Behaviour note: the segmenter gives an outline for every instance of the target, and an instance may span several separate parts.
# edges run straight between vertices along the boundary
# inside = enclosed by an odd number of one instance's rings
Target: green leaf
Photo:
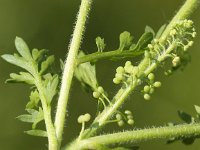
[[[135,50],[142,50],[146,48],[149,43],[151,43],[151,42],[153,39],[153,34],[150,32],[145,32],[140,38],[137,43],[134,49]]]
[[[45,89],[46,87],[45,92],[45,94],[47,98],[48,102],[48,104],[50,104],[53,98],[56,94],[57,93],[57,89],[59,81],[59,79],[58,75],[50,76],[51,75],[47,76],[46,75],[46,79],[44,85],[45,83]]]
[[[23,57],[27,60],[31,60],[32,58],[30,51],[27,45],[23,39],[19,37],[16,37],[15,41],[15,45],[17,50],[21,55]]]
[[[194,105],[196,111],[199,116],[200,114],[200,107],[198,105]]]
[[[119,38],[120,42],[119,50],[125,50],[123,49],[128,48],[128,50],[131,45],[133,40],[133,36],[131,36],[129,32],[125,31],[122,33],[121,33]]]
[[[100,37],[97,37],[96,39],[96,43],[98,50],[98,52],[103,52],[103,51],[105,48],[106,44],[104,43],[104,39]]]
[[[1,56],[4,60],[12,64],[22,68],[26,70],[30,70],[30,67],[25,59],[16,54],[12,55],[8,54],[5,54]]]
[[[75,71],[75,76],[81,83],[84,87],[90,86],[89,87],[93,90],[97,89],[98,84],[96,76],[96,72],[95,65],[91,65],[90,62],[88,62],[78,65]],[[82,51],[80,52],[78,57],[81,57],[85,55]]]
[[[33,91],[32,91],[30,95],[30,101],[27,103],[26,108],[27,109],[31,109],[38,106],[38,103],[40,99],[39,94],[37,90]]]
[[[39,111],[32,109],[25,109],[27,110],[29,114],[21,115],[16,118],[23,122],[32,123],[33,123],[32,126],[33,129],[35,129],[37,124],[44,119],[43,111],[40,107],[39,110]]]
[[[153,34],[153,38],[155,36],[155,32],[154,31],[150,26],[146,26],[145,28],[145,32],[149,33],[147,32],[149,32]]]
[[[166,27],[166,24],[162,25],[156,34],[155,38],[158,39],[160,38]]]
[[[55,59],[53,55],[52,55],[48,57],[47,58],[46,60],[42,62],[41,67],[40,74],[44,74],[47,70],[53,63]]]
[[[10,79],[6,80],[7,83],[19,83],[17,82],[26,83],[32,85],[34,84],[34,80],[33,76],[29,73],[25,72],[20,72],[19,74],[13,73],[10,74]]]
[[[47,137],[47,132],[42,130],[28,130],[30,131],[25,131],[25,133],[29,135],[43,137]]]
[[[32,123],[34,122],[34,117],[33,119],[32,115],[24,114],[26,115],[21,115],[16,118],[23,122]]]
[[[32,52],[32,56],[35,61],[38,62],[42,60],[45,54],[47,54],[48,50],[44,49],[40,50],[36,49],[33,49]]]
[[[178,114],[181,119],[185,122],[189,124],[192,123],[194,123],[194,118],[190,115],[182,111],[178,111]]]

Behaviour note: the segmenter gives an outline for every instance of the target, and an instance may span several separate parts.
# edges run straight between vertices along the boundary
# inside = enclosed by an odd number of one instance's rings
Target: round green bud
[[[122,118],[121,114],[116,114],[116,119],[118,120],[122,120]]]
[[[99,91],[97,92],[104,93],[104,90],[102,86],[99,86],[97,90]]]
[[[141,79],[137,79],[137,84],[140,85],[142,84],[142,80]]]
[[[157,87],[161,87],[161,82],[157,81],[154,83],[154,87],[159,88]]]
[[[123,81],[123,74],[119,73],[116,73],[115,76],[115,78],[121,81],[122,79]]]
[[[133,113],[129,110],[125,110],[125,112],[124,113],[128,115],[131,115]]]
[[[122,120],[121,120],[117,122],[118,124],[118,126],[122,127],[124,125],[124,121]]]
[[[155,89],[152,87],[151,86],[149,93],[152,94],[154,93]]]
[[[117,84],[121,83],[119,82],[121,81],[116,78],[114,78],[113,81],[113,83]]]
[[[87,122],[91,119],[91,115],[88,113],[86,113],[83,117],[84,121]]]
[[[133,119],[133,116],[132,115],[128,115],[127,118],[129,119]]]
[[[155,79],[155,75],[152,73],[151,72],[148,76],[148,78],[151,82],[152,81]]]
[[[188,51],[186,50],[190,47],[187,45],[183,47],[184,51]]]
[[[148,48],[151,49],[153,49],[153,45],[152,44],[148,44]]]
[[[83,123],[84,121],[84,115],[80,115],[77,120],[79,124],[80,123]]]
[[[131,61],[126,61],[125,66],[127,66],[132,65]]]
[[[173,36],[177,34],[177,33],[176,29],[173,29],[170,31],[170,35]]]
[[[95,91],[94,93],[93,91],[93,97],[98,99],[100,97],[100,93]]]
[[[124,68],[121,66],[119,66],[116,70],[117,73],[124,73]]]
[[[172,61],[172,64],[175,68],[180,62],[180,57],[176,56]]]
[[[134,120],[132,119],[130,119],[126,122],[130,125],[133,125],[134,124]]]
[[[132,65],[128,65],[130,66],[125,66],[125,71],[130,74],[133,72],[134,68]]]
[[[145,93],[149,93],[150,89],[150,86],[146,85],[145,87],[144,85],[144,91]]]
[[[193,38],[195,38],[197,33],[195,32],[193,32],[192,35]]]
[[[192,46],[194,42],[193,41],[189,41],[188,44],[190,46]]]
[[[148,94],[144,94],[144,99],[146,100],[150,100],[151,96]]]
[[[154,42],[157,43],[159,42],[158,39],[154,39]]]

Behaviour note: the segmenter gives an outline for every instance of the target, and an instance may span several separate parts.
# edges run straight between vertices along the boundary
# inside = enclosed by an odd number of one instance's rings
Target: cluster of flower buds
[[[179,20],[173,25],[171,31],[170,29],[169,35],[165,37],[161,37],[160,39],[154,39],[151,44],[148,44],[148,48],[150,49],[151,55],[155,55],[158,57],[163,54],[165,54],[164,52],[172,45],[174,45],[173,53],[174,51],[176,54],[176,48],[179,47],[180,47],[184,50],[182,51],[187,51],[189,47],[193,45],[193,38],[196,37],[196,32],[193,23],[193,21],[189,20]],[[178,56],[177,58],[174,58],[174,62],[173,65],[177,65],[177,63],[179,60]]]
[[[105,91],[104,91],[103,87],[99,86],[96,91],[93,92],[93,97],[99,100],[100,100],[100,101],[103,105],[105,109],[106,105],[104,101],[105,99],[111,106],[111,103],[107,96],[106,95]]]
[[[119,127],[120,125],[120,127],[124,125],[126,121],[128,123],[126,124],[133,125],[134,123],[133,116],[131,111],[129,110],[127,110],[123,113],[125,114],[117,113],[116,116],[116,120]]]
[[[161,82],[159,81],[154,81],[155,79],[155,75],[152,73],[151,73],[148,75],[149,85],[145,85],[143,90],[144,94],[144,99],[146,100],[150,100],[151,98],[150,94],[153,94],[155,90],[155,88],[159,88],[161,86]]]
[[[137,75],[138,69],[138,67],[137,66],[133,66],[131,62],[129,61],[126,62],[124,67],[120,66],[116,69],[115,79],[114,77],[113,81],[115,84],[126,83],[132,82],[133,78]]]
[[[84,123],[87,122],[91,119],[91,115],[89,113],[85,113],[87,114],[81,115],[79,116],[77,120],[79,124],[80,123]]]

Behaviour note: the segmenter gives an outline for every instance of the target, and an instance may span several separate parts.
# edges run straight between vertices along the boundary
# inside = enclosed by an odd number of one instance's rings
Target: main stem
[[[72,80],[74,72],[76,65],[76,59],[78,51],[80,47],[80,45],[85,28],[85,25],[86,21],[91,5],[92,0],[82,0],[81,4],[77,18],[77,20],[73,34],[73,35],[69,49],[69,51],[64,68],[62,79],[60,92],[58,100],[57,110],[55,119],[55,123],[56,133],[59,145],[60,145],[61,141],[62,141],[62,137],[64,125],[66,112],[66,108],[68,103],[69,98],[69,94]]]

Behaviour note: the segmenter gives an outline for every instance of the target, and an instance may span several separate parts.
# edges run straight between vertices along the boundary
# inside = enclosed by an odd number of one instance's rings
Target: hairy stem
[[[177,138],[188,138],[192,136],[193,137],[200,135],[200,124],[188,124],[186,125],[182,125],[163,127],[154,128],[137,130],[131,131],[120,132],[116,133],[103,135],[89,138],[80,142],[81,143],[77,146],[80,146],[80,149],[96,149],[96,145],[113,146],[123,146],[127,144],[128,143],[132,145],[137,143],[152,140],[164,139]]]
[[[70,46],[69,51],[64,68],[61,85],[61,88],[58,101],[56,116],[55,121],[56,134],[57,136],[59,145],[60,145],[62,138],[63,131],[65,119],[66,111],[67,106],[69,97],[69,93],[74,72],[76,65],[76,59],[78,51],[80,47],[80,45],[85,28],[85,25],[86,21],[91,5],[92,0],[82,0],[79,12],[77,18],[77,20]]]
[[[77,61],[77,65],[82,64],[80,63],[91,62],[95,62],[100,60],[104,60],[107,59],[105,60],[112,59],[110,60],[115,59],[113,60],[117,59],[122,60],[120,59],[126,58],[135,57],[143,54],[145,52],[140,50],[141,51],[126,50],[120,51],[122,50],[112,50],[114,51],[102,52],[97,52],[90,54],[80,57]]]
[[[40,96],[43,110],[45,124],[47,132],[48,138],[48,144],[49,150],[58,150],[58,146],[56,134],[55,130],[51,116],[51,107],[48,107],[46,95],[45,97],[44,92],[45,94],[43,87],[41,78],[38,74],[40,73],[36,72],[38,73],[35,73],[35,80],[36,80],[35,82]]]

